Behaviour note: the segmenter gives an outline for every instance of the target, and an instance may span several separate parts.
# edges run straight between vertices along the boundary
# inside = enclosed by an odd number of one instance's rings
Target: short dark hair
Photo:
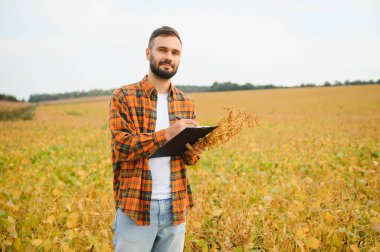
[[[182,46],[182,42],[180,38],[179,34],[174,28],[167,26],[162,26],[162,27],[155,29],[152,33],[150,37],[148,47],[151,48],[152,48],[153,42],[154,39],[159,36],[174,36],[178,38]]]

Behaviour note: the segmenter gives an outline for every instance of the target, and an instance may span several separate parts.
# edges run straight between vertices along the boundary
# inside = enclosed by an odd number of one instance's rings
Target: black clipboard
[[[149,158],[163,157],[181,155],[187,150],[186,143],[193,145],[197,140],[204,137],[218,127],[216,126],[199,126],[201,127],[186,128],[160,148],[156,152],[152,154]]]

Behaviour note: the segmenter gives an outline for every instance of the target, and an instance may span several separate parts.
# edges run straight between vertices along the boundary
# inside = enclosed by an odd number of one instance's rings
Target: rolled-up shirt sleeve
[[[123,103],[122,98],[112,95],[109,108],[109,126],[112,136],[112,147],[118,161],[128,161],[152,155],[153,153],[167,142],[165,135],[166,135],[166,129],[165,129],[151,133],[139,133],[138,135],[133,122],[126,111],[126,105]]]

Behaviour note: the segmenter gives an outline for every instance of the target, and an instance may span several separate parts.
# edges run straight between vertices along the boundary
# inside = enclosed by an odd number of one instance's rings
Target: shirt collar
[[[143,79],[140,81],[140,85],[144,92],[144,95],[149,98],[152,94],[153,92],[156,97],[157,95],[157,91],[154,86],[149,80],[148,82],[148,75],[145,75]],[[172,97],[173,99],[177,96],[173,95],[176,93],[176,88],[172,85],[174,84],[170,83],[169,92],[168,92],[170,97]]]

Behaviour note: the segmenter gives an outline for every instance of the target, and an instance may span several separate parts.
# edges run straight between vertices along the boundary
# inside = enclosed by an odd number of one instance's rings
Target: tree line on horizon
[[[0,99],[1,101],[5,101],[18,102],[19,101],[15,96],[6,94],[0,94]],[[23,101],[22,99],[21,101]]]
[[[367,85],[376,84],[380,84],[380,78],[376,81],[372,80],[366,81],[359,80],[351,81],[346,80],[345,82],[336,81],[333,84],[327,81],[321,85],[319,85],[312,83],[303,83],[299,85],[293,86],[277,86],[272,84],[260,85],[254,85],[251,83],[246,83],[242,85],[230,81],[224,82],[215,82],[210,86],[184,85],[176,85],[176,87],[184,92],[212,92],[225,91],[265,89],[292,88],[324,87],[335,86]],[[87,91],[76,91],[50,94],[46,93],[40,94],[31,94],[28,101],[33,103],[45,101],[64,99],[71,98],[87,97],[100,96],[111,95],[115,89],[109,89],[105,90],[101,89],[94,89]],[[0,100],[12,101],[19,102],[24,102],[24,100],[18,100],[15,96],[4,94],[0,94]]]

